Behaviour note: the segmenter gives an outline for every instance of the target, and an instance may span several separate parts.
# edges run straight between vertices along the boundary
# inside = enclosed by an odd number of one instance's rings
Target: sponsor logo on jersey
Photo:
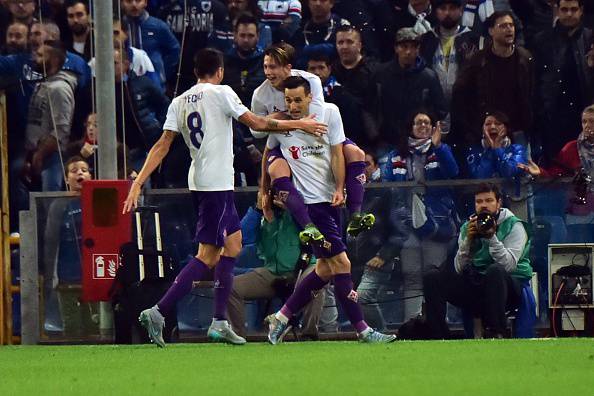
[[[298,159],[300,158],[300,154],[301,148],[297,146],[292,146],[287,149],[289,150],[291,154],[293,159]]]

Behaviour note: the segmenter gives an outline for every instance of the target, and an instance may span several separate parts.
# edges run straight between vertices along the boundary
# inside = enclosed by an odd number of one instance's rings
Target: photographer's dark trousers
[[[506,311],[515,308],[519,305],[521,293],[521,284],[519,280],[513,278],[500,265],[491,265],[484,275],[468,268],[463,274],[457,274],[452,263],[445,262],[440,268],[432,269],[424,275],[423,284],[426,307],[427,323],[430,327],[434,338],[441,339],[449,338],[449,330],[445,319],[446,315],[446,303],[448,302],[463,309],[470,310],[475,317],[481,318],[490,334],[504,334],[507,327]]]

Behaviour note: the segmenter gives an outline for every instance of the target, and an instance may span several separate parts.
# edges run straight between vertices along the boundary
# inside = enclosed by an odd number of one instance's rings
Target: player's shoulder
[[[260,97],[267,94],[268,91],[270,90],[271,86],[270,82],[267,80],[265,80],[254,90],[253,97]]]
[[[333,103],[331,103],[325,102],[324,104],[323,102],[324,113],[327,117],[328,120],[335,117],[340,117],[341,115],[338,106]]]
[[[298,69],[292,69],[291,71],[291,75],[296,76],[300,76],[304,78],[309,81],[313,80],[320,81],[321,84],[321,82],[320,78],[316,75],[307,71],[302,70]]]

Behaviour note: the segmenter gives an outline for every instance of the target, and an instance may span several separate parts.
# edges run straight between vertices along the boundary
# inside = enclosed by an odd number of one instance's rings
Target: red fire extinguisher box
[[[82,301],[109,301],[109,292],[120,264],[119,255],[119,249],[121,245],[131,240],[131,214],[122,214],[123,204],[127,196],[131,182],[127,180],[91,180],[83,183],[82,194],[82,285]]]

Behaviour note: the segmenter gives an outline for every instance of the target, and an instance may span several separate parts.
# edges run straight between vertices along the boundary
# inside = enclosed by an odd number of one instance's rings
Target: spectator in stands
[[[271,219],[263,217],[261,196],[259,192],[256,207],[250,207],[241,222],[242,244],[245,247],[255,244],[258,257],[262,260],[262,265],[249,272],[234,277],[233,286],[227,307],[229,320],[235,332],[242,337],[246,336],[244,300],[271,299],[277,297],[285,299],[291,295],[298,273],[303,270],[301,277],[305,276],[314,270],[315,258],[309,261],[310,254],[303,253],[307,260],[303,263],[301,245],[298,238],[299,230],[288,211],[278,208],[274,208],[274,215]],[[302,334],[313,339],[318,339],[318,322],[322,309],[324,298],[324,293],[318,293],[315,298],[306,307],[304,313],[304,323]]]
[[[372,7],[370,3],[366,0],[336,0],[332,11],[336,14],[339,15],[350,22],[350,24],[358,30],[360,34],[362,42],[365,48],[365,54],[370,57],[377,58],[380,56],[378,44],[376,36],[376,30],[374,17],[370,10]]]
[[[91,31],[90,15],[85,1],[74,0],[66,6],[66,10],[69,33],[64,39],[65,46],[69,51],[79,55],[88,62],[90,61],[93,47]]]
[[[230,50],[225,53],[225,73],[223,83],[230,86],[236,92],[243,103],[251,103],[253,91],[265,80],[264,72],[262,67],[264,55],[263,50],[257,44],[259,39],[258,22],[256,18],[249,14],[242,14],[236,20],[234,30],[234,45]]]
[[[272,29],[272,42],[276,43],[284,41],[289,42],[293,39],[302,22],[302,3],[298,0],[279,0],[275,1],[258,1],[258,4],[262,11],[261,21]]]
[[[395,47],[396,59],[380,67],[372,77],[374,90],[372,100],[376,101],[374,106],[380,113],[376,115],[381,121],[381,139],[388,142],[398,141],[398,136],[408,136],[409,131],[404,122],[414,116],[414,112],[419,108],[425,108],[437,117],[436,120],[443,120],[447,115],[447,108],[441,86],[436,73],[427,67],[423,59],[419,56],[420,36],[410,28],[403,28],[396,34]]]
[[[445,261],[452,241],[456,234],[456,223],[457,216],[451,192],[445,188],[433,187],[414,189],[399,189],[394,191],[391,207],[390,221],[394,222],[394,232],[391,242],[400,252],[404,292],[404,321],[415,317],[421,312],[422,296],[422,277],[425,272]],[[449,146],[441,141],[442,136],[440,122],[435,123],[427,111],[417,111],[409,122],[409,135],[401,138],[397,149],[388,154],[388,161],[382,175],[382,180],[386,182],[405,181],[413,181],[420,182],[455,178],[458,174],[459,169]]]
[[[65,165],[65,178],[68,190],[74,193],[76,197],[72,198],[58,198],[51,201],[48,211],[43,240],[44,296],[46,317],[45,324],[46,330],[55,330],[62,329],[64,335],[71,336],[87,335],[98,330],[97,316],[93,322],[92,313],[97,314],[97,304],[80,303],[80,288],[58,288],[59,285],[65,286],[80,285],[82,277],[81,268],[82,226],[82,214],[80,197],[83,183],[92,179],[88,162],[80,156],[75,156],[68,159]]]
[[[5,43],[2,49],[2,55],[9,55],[22,53],[26,53],[28,50],[28,38],[29,30],[28,26],[20,22],[12,22],[8,27],[6,31]]]
[[[99,148],[98,144],[97,113],[89,113],[85,122],[85,135],[80,139],[69,144],[64,157],[68,158],[77,156],[83,159],[87,162],[89,171],[92,175],[97,176],[99,156],[97,154]],[[117,143],[118,163],[118,179],[135,178],[137,172],[133,169],[129,160],[130,156],[129,151],[125,145],[118,141]]]
[[[462,0],[436,0],[434,4],[437,23],[432,31],[425,33],[422,37],[420,52],[425,61],[438,75],[448,106],[451,102],[452,88],[461,69],[479,49],[479,37],[472,33],[470,29],[461,25],[462,13]]]
[[[37,0],[8,0],[7,2],[9,11],[12,16],[12,21],[14,22],[18,21],[30,27],[36,20],[35,15],[37,8]]]
[[[453,135],[449,138],[456,143],[463,144],[478,142],[482,136],[478,132],[487,112],[496,110],[505,113],[510,119],[508,134],[515,143],[526,144],[532,127],[532,103],[534,72],[533,67],[533,59],[529,52],[523,48],[515,45],[515,24],[510,12],[495,12],[487,21],[492,44],[487,48],[480,50],[464,67],[454,85],[452,99]]]
[[[358,109],[351,116],[356,118],[357,125],[353,125],[352,136],[361,144],[369,144],[377,138],[378,132],[378,126],[373,116],[373,111],[370,107],[370,101],[366,99],[373,88],[372,77],[377,68],[377,63],[364,53],[361,33],[355,26],[345,25],[338,28],[336,34],[336,45],[338,53],[338,58],[331,67],[337,82],[343,86],[345,91],[350,94],[355,101]],[[344,119],[345,114],[341,111]]]
[[[62,44],[57,41],[47,41],[35,50],[34,57],[34,65],[37,72],[45,74],[45,78],[37,83],[29,104],[26,131],[26,138],[25,147],[30,158],[33,177],[41,177],[42,191],[58,191],[63,189],[63,171],[60,151],[64,151],[69,142],[71,125],[74,109],[74,94],[77,84],[77,77],[73,72],[62,70],[66,57],[66,52]]]
[[[169,85],[173,88],[169,91],[177,95],[185,91],[195,84],[196,80],[193,70],[193,58],[198,50],[208,47],[214,47],[224,50],[230,47],[233,38],[231,25],[227,8],[222,0],[211,0],[207,1],[197,0],[170,0],[168,1],[161,1],[161,5],[156,16],[167,24],[179,43],[183,43],[183,49],[177,46],[175,51],[171,50],[167,55],[169,65],[165,65]],[[170,69],[173,64],[177,65],[178,61],[182,64],[178,67],[181,74],[169,76],[170,71],[178,72],[176,68]],[[132,36],[132,46],[144,49],[152,56],[149,49],[139,46]]]
[[[365,167],[366,180],[369,182],[375,182],[373,183],[381,182],[381,169],[378,162],[377,156],[368,150],[364,150],[366,154],[365,159],[366,169]]]
[[[167,24],[160,19],[150,16],[145,9],[147,5],[147,0],[121,0],[121,4],[122,10],[128,18],[127,20],[128,24],[127,28],[130,45],[146,51],[161,79],[161,86],[164,90],[168,81],[171,86],[176,80],[177,67],[180,60],[180,45]]]
[[[324,93],[324,101],[336,104],[339,108],[342,117],[345,134],[347,135],[359,144],[366,143],[362,130],[360,112],[357,98],[345,90],[343,86],[337,82],[332,72],[332,68],[330,59],[326,54],[320,53],[313,53],[309,58],[307,67],[307,71],[320,77]]]
[[[147,76],[138,76],[131,70],[127,51],[123,51],[118,48],[114,48],[114,57],[116,100],[116,122],[118,140],[124,143],[130,150],[130,159],[133,169],[141,168],[149,148],[155,143],[161,134],[168,106],[170,101],[153,82]],[[123,85],[123,95],[121,95],[121,85]]]
[[[486,116],[483,125],[483,136],[481,140],[481,146],[475,147],[470,147],[466,159],[469,169],[469,173],[472,178],[494,178],[498,177],[509,178],[521,176],[524,172],[519,168],[519,164],[527,164],[527,150],[526,146],[519,144],[513,144],[508,135],[509,121],[508,117],[504,114],[499,112],[493,112]]]
[[[458,248],[453,265],[447,261],[438,269],[432,269],[424,276],[423,283],[427,321],[434,338],[449,338],[449,330],[445,320],[446,314],[446,302],[470,311],[474,316],[482,319],[489,337],[501,338],[507,329],[506,310],[515,308],[519,305],[521,294],[521,283],[531,279],[532,273],[529,256],[530,241],[526,224],[518,218],[508,209],[502,207],[501,194],[497,186],[492,184],[480,184],[474,194],[476,214],[462,225],[458,241]],[[477,215],[488,214],[494,217],[493,225],[487,224],[481,228],[477,223]]]
[[[577,139],[568,142],[556,156],[548,167],[540,167],[532,161],[528,161],[528,164],[518,164],[519,168],[535,177],[550,177],[575,176],[580,173],[590,177],[590,180],[594,180],[594,105],[590,105],[583,110],[581,118],[582,130]],[[583,215],[587,213],[594,212],[594,194],[591,183],[585,182],[586,178],[581,178],[581,182],[577,182],[575,187],[571,194],[581,196],[578,200],[573,199],[569,200],[571,204],[567,211],[571,214]]]
[[[332,13],[332,9],[334,4],[334,0],[308,0],[308,5],[310,12],[310,19],[304,21],[303,25],[294,35],[292,42],[298,54],[297,61],[298,66],[305,65],[310,54],[315,53],[324,53],[332,59],[336,58],[336,30],[341,26],[350,24],[350,22],[336,14]]]
[[[228,0],[227,3],[230,21],[234,28],[237,18],[241,15],[246,13],[250,14],[258,20],[258,34],[259,32],[258,46],[263,49],[266,48],[273,43],[272,30],[270,26],[263,22],[261,22],[262,11],[259,7],[256,0]],[[230,31],[227,35],[233,39],[234,31]]]
[[[537,126],[542,142],[544,159],[551,159],[560,151],[567,142],[576,138],[580,131],[580,114],[583,108],[594,100],[594,38],[591,30],[582,26],[584,0],[556,0],[557,18],[556,25],[536,35],[532,50],[535,59],[537,96],[536,113]]]
[[[527,48],[533,48],[536,44],[534,40],[535,35],[543,31],[550,29],[553,23],[554,17],[554,8],[553,6],[554,0],[531,0],[527,1],[521,0],[511,0],[510,5],[522,23],[526,45]]]

